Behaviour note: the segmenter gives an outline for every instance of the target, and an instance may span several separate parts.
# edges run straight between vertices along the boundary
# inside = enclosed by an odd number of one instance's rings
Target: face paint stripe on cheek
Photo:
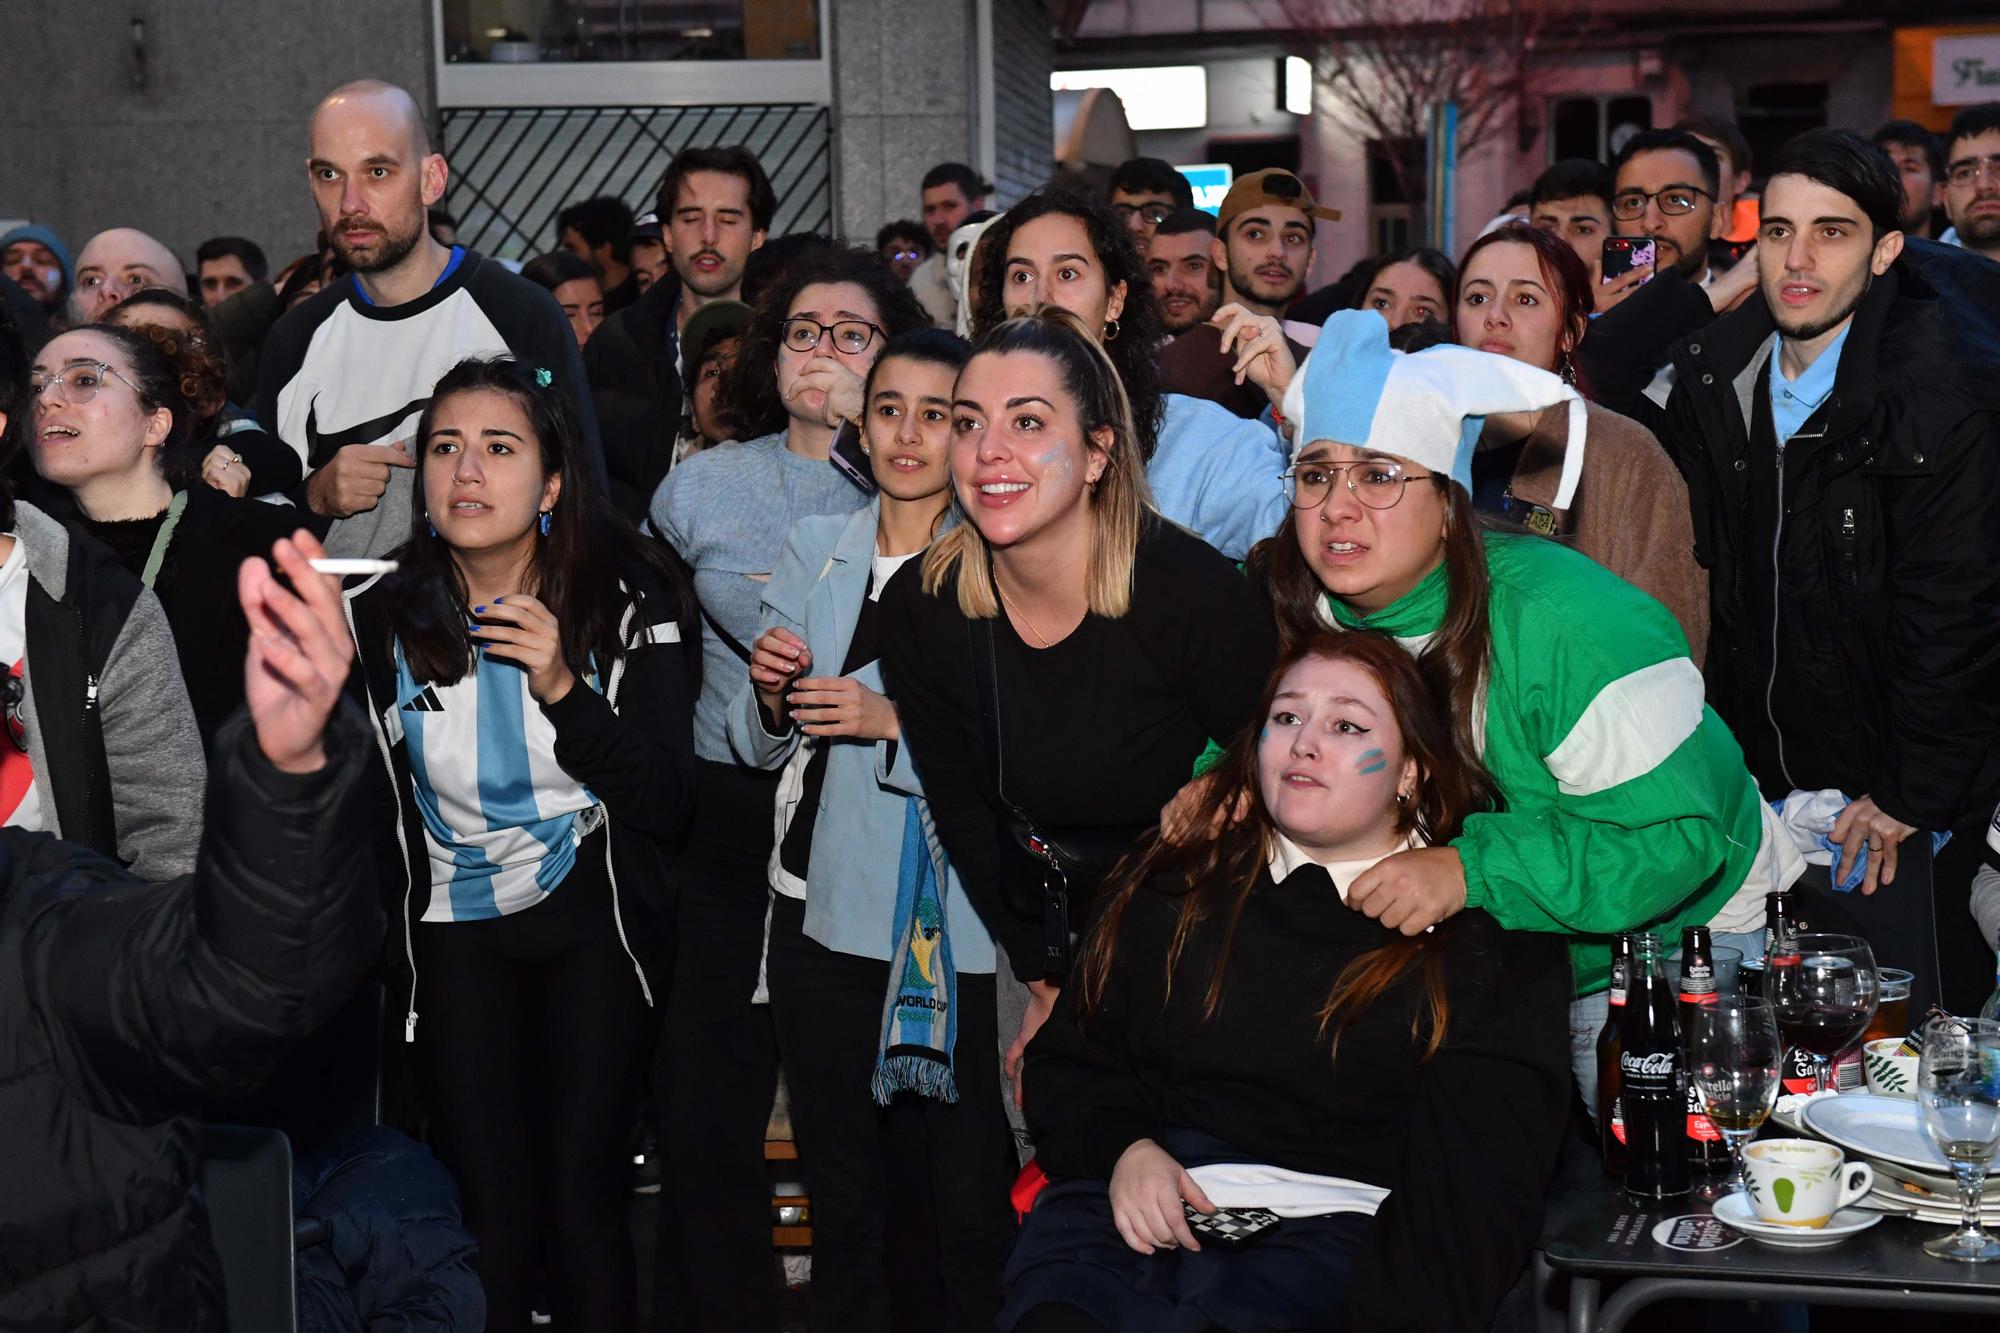
[[[1368,775],[1382,771],[1387,767],[1383,749],[1375,748],[1364,752],[1357,762],[1357,774]]]

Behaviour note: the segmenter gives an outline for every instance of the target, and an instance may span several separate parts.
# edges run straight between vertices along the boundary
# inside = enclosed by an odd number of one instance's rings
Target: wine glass
[[[2000,1259],[2000,1241],[1980,1227],[1981,1196],[1987,1171],[2000,1139],[2000,1021],[1940,1016],[1925,1024],[1923,1049],[1918,1072],[1918,1096],[1925,1133],[1952,1167],[1959,1188],[1962,1223],[1958,1230],[1923,1245],[1926,1252],[1936,1257],[1967,1262],[1985,1262]]]
[[[1851,935],[1805,933],[1791,937],[1791,947],[1784,956],[1770,960],[1765,980],[1766,997],[1772,1001],[1780,1031],[1788,1043],[1810,1053],[1815,1061],[1815,1092],[1826,1092],[1831,1061],[1864,1032],[1878,1005],[1879,980],[1872,950],[1865,940]]]
[[[1710,1202],[1746,1188],[1743,1155],[1747,1143],[1769,1116],[1781,1085],[1782,1051],[1774,1007],[1767,999],[1727,995],[1694,1010],[1687,1039],[1690,1069],[1705,1113],[1723,1137],[1731,1153],[1731,1170],[1725,1181],[1705,1184],[1696,1195]]]

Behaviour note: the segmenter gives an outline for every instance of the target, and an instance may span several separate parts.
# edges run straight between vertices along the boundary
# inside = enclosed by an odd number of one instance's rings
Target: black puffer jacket
[[[204,1098],[251,1086],[287,1043],[322,1022],[347,996],[380,947],[382,916],[366,839],[353,836],[369,738],[357,709],[344,703],[328,730],[329,763],[314,775],[283,775],[263,759],[248,723],[239,719],[220,735],[199,862],[194,875],[158,885],[137,880],[105,857],[46,835],[0,829],[0,1183],[0,1328],[16,1333],[220,1330],[220,1284],[205,1222],[189,1192],[196,1173],[197,1125],[184,1111]]]
[[[1780,504],[1771,442],[1753,446],[1750,427],[1768,387],[1772,315],[1759,298],[1675,347],[1678,378],[1660,437],[1688,480],[1699,561],[1711,571],[1712,631],[1707,673],[1710,701],[1735,732],[1767,796],[1830,787],[1873,796],[1885,813],[1923,829],[1943,830],[1991,809],[2000,793],[2000,332],[1991,313],[1955,294],[1980,288],[1984,275],[1959,268],[1988,262],[1916,241],[1863,298],[1845,343],[1831,396],[1784,448]]]
[[[584,347],[583,359],[596,409],[613,504],[635,523],[644,520],[654,492],[669,469],[682,418],[682,385],[669,337],[680,295],[679,281],[670,274],[656,281],[635,303],[607,317]]]

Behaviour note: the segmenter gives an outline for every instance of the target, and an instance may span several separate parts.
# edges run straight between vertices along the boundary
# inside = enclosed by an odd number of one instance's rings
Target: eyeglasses
[[[1701,198],[1715,199],[1715,195],[1699,188],[1685,185],[1672,185],[1651,193],[1635,190],[1617,192],[1612,201],[1612,214],[1616,219],[1629,221],[1644,217],[1650,202],[1657,200],[1661,213],[1668,216],[1680,216],[1693,212]]]
[[[1119,203],[1111,205],[1112,211],[1118,215],[1121,220],[1129,225],[1135,215],[1150,226],[1159,226],[1174,211],[1173,206],[1165,203],[1150,202],[1137,205]]]
[[[96,361],[81,361],[66,366],[55,374],[31,373],[28,384],[31,400],[41,397],[51,385],[60,385],[63,401],[72,406],[80,406],[93,400],[107,375],[122,381],[144,400],[145,395],[137,386],[107,363]]]
[[[921,251],[914,249],[893,249],[885,252],[885,257],[892,262],[921,260],[924,256]]]
[[[1988,177],[2000,179],[2000,153],[1981,158],[1963,159],[1949,164],[1946,171],[1947,182],[1953,187],[1966,188]]]
[[[783,346],[797,352],[809,352],[816,349],[824,335],[832,334],[835,350],[856,355],[866,350],[883,330],[875,324],[863,321],[842,321],[828,326],[804,317],[793,317],[784,321],[781,327]]]
[[[1365,460],[1346,464],[1303,462],[1295,465],[1282,474],[1292,487],[1292,508],[1304,511],[1315,510],[1327,502],[1336,480],[1344,480],[1349,490],[1364,506],[1383,511],[1399,503],[1409,481],[1435,480],[1435,473],[1408,474],[1401,464],[1384,460]]]

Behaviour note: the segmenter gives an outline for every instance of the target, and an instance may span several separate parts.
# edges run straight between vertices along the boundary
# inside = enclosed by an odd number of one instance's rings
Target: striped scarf
[[[909,797],[899,870],[889,993],[885,1002],[884,1028],[878,1062],[871,1084],[876,1102],[887,1106],[897,1092],[907,1090],[950,1103],[958,1101],[952,1065],[956,1033],[956,978],[946,926],[943,887],[945,860],[927,805],[915,796]]]

